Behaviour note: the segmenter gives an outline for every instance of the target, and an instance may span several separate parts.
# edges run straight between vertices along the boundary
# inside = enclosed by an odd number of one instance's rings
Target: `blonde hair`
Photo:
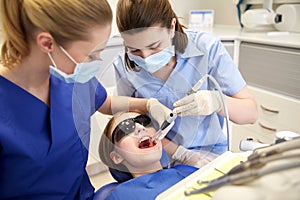
[[[34,39],[36,35],[39,31],[49,32],[58,44],[62,45],[71,41],[82,40],[86,40],[89,29],[98,25],[109,25],[112,21],[112,12],[107,0],[42,0],[1,0],[0,6],[1,6],[0,15],[1,13],[3,39],[3,43],[1,51],[1,61],[3,66],[12,67],[19,62],[30,53],[29,41]]]

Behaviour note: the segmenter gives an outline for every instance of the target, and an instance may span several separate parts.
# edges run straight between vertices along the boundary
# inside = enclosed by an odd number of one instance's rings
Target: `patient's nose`
[[[136,134],[141,134],[146,133],[146,128],[142,125],[138,123],[136,123],[136,129],[135,130]]]

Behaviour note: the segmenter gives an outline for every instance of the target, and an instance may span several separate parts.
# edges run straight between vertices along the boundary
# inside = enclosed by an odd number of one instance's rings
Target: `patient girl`
[[[166,169],[163,169],[160,161],[162,154],[162,145],[160,141],[153,141],[152,139],[156,132],[155,128],[152,125],[151,119],[146,115],[142,115],[138,113],[130,112],[128,113],[118,113],[111,119],[105,129],[100,141],[99,150],[100,158],[108,167],[122,171],[129,172],[134,178],[117,185],[108,196],[107,199],[154,199],[160,193],[167,189],[193,172],[198,169],[190,166],[178,165],[174,167]]]

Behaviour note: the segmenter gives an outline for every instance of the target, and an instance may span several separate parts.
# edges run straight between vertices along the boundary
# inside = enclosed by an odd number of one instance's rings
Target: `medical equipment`
[[[246,138],[240,142],[240,146],[239,147],[241,151],[252,151],[258,148],[269,146],[272,144],[267,144],[255,141],[253,138]],[[276,133],[276,138],[275,143],[279,143],[283,141],[286,141],[291,140],[295,138],[300,137],[300,135],[294,132],[290,131],[280,131]]]
[[[290,131],[280,131],[276,133],[276,138],[279,139],[287,140],[291,140],[295,138],[300,137],[300,134]]]
[[[243,140],[240,143],[239,149],[242,151],[252,151],[258,148],[269,146],[271,144],[266,144],[254,141],[254,139],[252,138],[247,138]]]
[[[285,170],[292,169],[300,167],[300,162],[299,158],[300,154],[299,150],[300,144],[300,139],[299,137],[292,140],[283,142],[273,145],[255,150],[253,154],[251,154],[245,162],[238,165],[232,169],[226,174],[218,178],[211,181],[199,181],[199,184],[208,184],[208,186],[200,189],[189,191],[185,191],[185,195],[189,195],[209,192],[227,184],[243,184],[251,181],[259,177],[269,174]],[[278,162],[279,161],[289,159],[289,162],[283,163]],[[269,164],[272,163],[272,165]]]
[[[263,8],[255,9],[249,9],[244,12],[241,16],[241,22],[243,26],[249,29],[268,28],[272,28],[272,29],[276,28],[277,30],[282,31],[300,32],[300,23],[299,19],[300,13],[300,4],[283,4],[277,7],[277,8],[274,12],[272,8],[273,0],[263,0]]]
[[[244,27],[251,29],[259,28],[263,27],[267,27],[272,25],[276,22],[280,20],[280,16],[275,14],[272,8],[273,0],[264,0],[263,3],[263,8],[259,9],[249,9],[242,14],[241,17],[241,22]]]
[[[164,130],[173,122],[174,122],[177,117],[177,115],[172,113],[170,113],[169,117],[164,121],[159,129],[156,134],[154,138],[152,139],[155,140],[160,140],[164,138],[168,132],[163,132],[163,130]]]
[[[283,152],[295,149],[300,147],[300,137],[297,137],[292,140],[279,143],[275,145],[272,145],[266,148],[260,148],[255,150],[248,158],[248,160],[253,160],[260,157],[264,157],[275,154],[279,154]]]
[[[229,150],[231,149],[230,145],[231,137],[229,130],[229,116],[228,111],[224,98],[221,87],[220,87],[218,83],[214,77],[208,74],[205,74],[191,89],[187,94],[188,95],[195,93],[199,90],[206,79],[210,79],[214,84],[221,98],[222,102],[223,110],[225,114],[225,119],[227,134],[227,143],[228,145],[227,150]]]
[[[281,31],[300,32],[300,4],[282,4],[284,5],[280,5],[276,10],[277,15],[279,15],[281,16],[281,20],[278,22],[274,24],[275,28],[280,31]]]

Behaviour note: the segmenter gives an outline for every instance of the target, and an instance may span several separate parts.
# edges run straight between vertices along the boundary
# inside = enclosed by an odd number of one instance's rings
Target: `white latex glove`
[[[214,112],[219,112],[222,108],[222,101],[221,97],[217,91],[201,90],[197,92],[184,97],[173,104],[174,108],[173,112],[181,116],[191,116],[208,115],[212,114]]]
[[[172,159],[173,159],[183,164],[193,166],[200,168],[207,164],[218,156],[219,155],[206,151],[195,151],[187,149],[184,147],[180,145],[179,145],[177,149],[173,155],[172,154]]]
[[[162,124],[172,112],[169,108],[160,103],[157,99],[153,98],[150,98],[147,102],[147,109],[148,111],[154,119],[158,122],[159,126],[163,125]],[[175,123],[172,123],[162,131],[162,134],[165,135],[168,133]]]

